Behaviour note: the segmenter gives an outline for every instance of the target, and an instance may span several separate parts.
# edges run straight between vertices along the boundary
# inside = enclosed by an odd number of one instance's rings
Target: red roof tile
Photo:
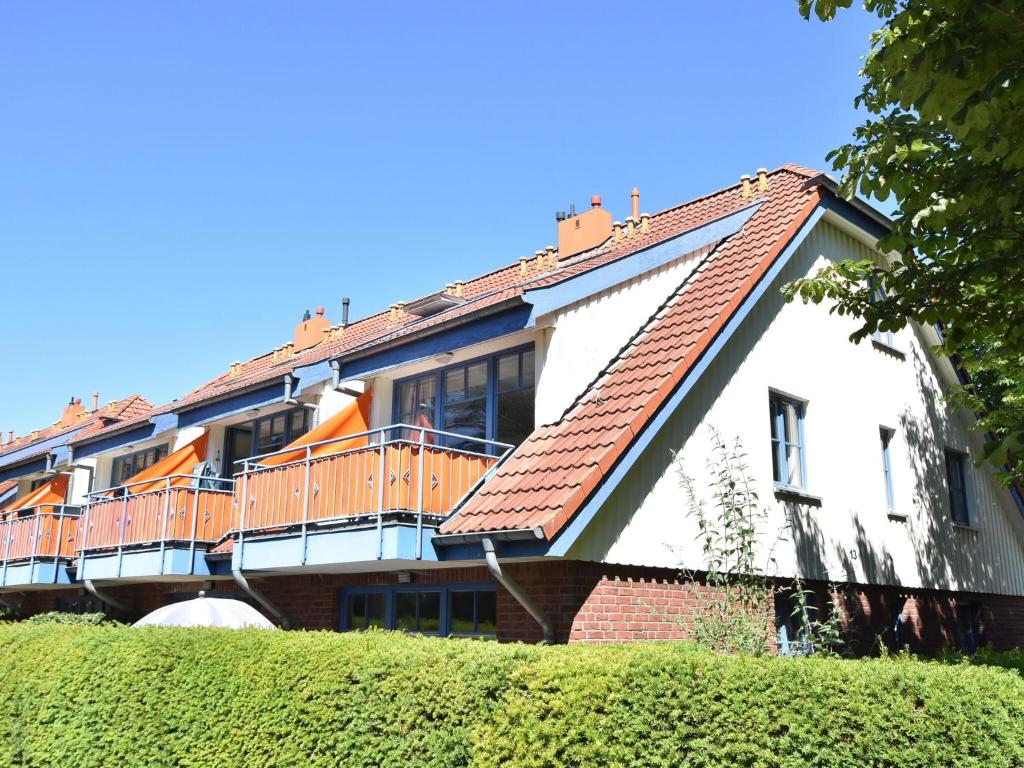
[[[445,534],[540,528],[550,540],[576,513],[681,381],[821,199],[816,186],[806,189],[805,182],[819,172],[797,167],[786,167],[770,173],[767,193],[756,198],[764,202],[739,232],[714,249],[596,380],[556,422],[539,428],[502,464],[496,473],[439,531]],[[646,246],[750,204],[735,186],[653,216]],[[624,244],[630,253],[639,245],[632,240]]]
[[[59,421],[34,433],[16,438],[12,442],[4,443],[0,449],[0,456],[66,434],[70,435],[74,432],[76,441],[108,429],[113,424],[119,424],[149,417],[154,410],[151,404],[140,395],[134,394],[117,401],[114,401],[92,412],[85,411],[77,421],[64,427]]]

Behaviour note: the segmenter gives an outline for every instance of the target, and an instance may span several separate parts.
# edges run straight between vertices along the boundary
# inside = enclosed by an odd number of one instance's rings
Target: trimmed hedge
[[[1010,766],[1024,764],[1024,679],[1001,669],[892,659],[856,661],[722,657],[679,645],[541,647],[411,637],[381,632],[354,634],[35,625],[0,625],[0,764],[100,766],[735,766]]]

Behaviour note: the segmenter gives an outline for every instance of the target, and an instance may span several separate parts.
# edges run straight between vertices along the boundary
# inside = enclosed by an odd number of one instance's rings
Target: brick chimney
[[[324,339],[324,330],[330,327],[330,322],[324,315],[325,311],[323,307],[317,307],[315,318],[311,316],[307,309],[302,320],[295,328],[294,345],[294,351],[297,352],[314,346]]]
[[[68,405],[63,410],[60,425],[62,428],[70,426],[78,420],[79,415],[85,413],[85,409],[81,403],[81,398],[71,398]]]
[[[595,194],[591,199],[591,209],[578,215],[571,215],[563,219],[559,215],[558,228],[558,259],[563,260],[593,248],[606,241],[612,234],[612,215],[601,207],[601,197]]]

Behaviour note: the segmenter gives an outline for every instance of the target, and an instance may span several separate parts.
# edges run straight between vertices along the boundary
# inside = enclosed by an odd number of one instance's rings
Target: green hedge
[[[863,766],[1011,766],[1024,764],[1024,679],[1001,669],[905,660],[759,659],[717,656],[677,645],[543,648],[472,641],[422,639],[381,632],[354,634],[68,626],[21,624],[0,625],[0,764],[43,766],[643,766]]]

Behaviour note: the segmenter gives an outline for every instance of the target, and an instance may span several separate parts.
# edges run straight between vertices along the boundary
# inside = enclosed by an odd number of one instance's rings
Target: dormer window
[[[535,356],[532,346],[454,366],[397,382],[395,390],[394,418],[396,422],[463,435],[469,438],[488,439],[511,444],[522,442],[534,429]],[[445,439],[448,447],[479,451],[481,444],[468,440],[463,443],[454,437]]]

